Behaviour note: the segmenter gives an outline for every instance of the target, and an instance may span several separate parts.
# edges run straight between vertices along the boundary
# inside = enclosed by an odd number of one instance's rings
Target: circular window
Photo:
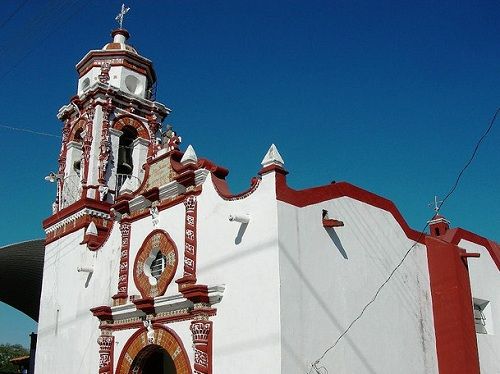
[[[137,287],[143,297],[155,297],[164,294],[174,275],[177,267],[178,260],[176,247],[174,243],[167,233],[161,230],[154,230],[146,239],[139,250],[134,265],[134,279]]]
[[[125,79],[125,85],[128,91],[133,94],[137,95],[141,94],[143,90],[143,86],[142,84],[137,77],[132,75],[128,75]]]
[[[81,90],[84,91],[89,88],[90,84],[90,79],[91,78],[87,77],[82,81],[81,86]]]

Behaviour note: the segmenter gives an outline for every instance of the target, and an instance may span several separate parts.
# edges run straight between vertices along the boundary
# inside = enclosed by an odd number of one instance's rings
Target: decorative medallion
[[[177,267],[178,259],[177,249],[174,242],[167,233],[161,230],[155,230],[146,238],[136,257],[134,265],[134,279],[137,287],[143,298],[160,296],[164,294],[174,275]]]

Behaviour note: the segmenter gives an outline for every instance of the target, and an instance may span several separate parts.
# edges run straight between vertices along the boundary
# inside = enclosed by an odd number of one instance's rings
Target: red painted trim
[[[165,316],[159,317],[153,316],[152,322],[156,323],[160,323],[164,324],[176,322],[187,321],[192,320],[196,317],[211,317],[216,315],[216,309],[207,307],[194,310],[187,313],[174,314],[169,316]],[[112,331],[118,331],[139,328],[143,327],[143,321],[121,323],[120,320],[113,320],[101,325],[99,328]]]
[[[194,367],[195,373],[204,374],[212,374],[212,363],[213,359],[212,352],[212,342],[213,322],[211,321],[195,320],[191,322],[190,329],[192,333],[194,356]]]
[[[86,120],[80,117],[77,121],[71,128],[70,133],[68,137],[68,142],[74,141],[75,139],[76,134],[80,129],[83,130],[86,124]]]
[[[185,209],[185,226],[184,230],[185,234],[184,259],[184,268],[183,277],[175,281],[177,282],[179,291],[184,288],[196,283],[196,272],[197,250],[197,197],[193,195],[188,195],[184,201]]]
[[[91,308],[90,311],[92,312],[93,316],[97,317],[100,321],[112,320],[112,311],[110,307],[108,306],[97,306],[99,307]]]
[[[121,237],[120,254],[120,262],[118,276],[117,294],[113,295],[112,298],[114,301],[114,305],[118,304],[119,305],[126,302],[128,294],[129,267],[130,261],[130,241],[132,232],[131,231],[131,224],[128,219],[123,219],[120,223],[120,233]]]
[[[154,304],[154,300],[151,296],[146,298],[133,300],[133,302],[138,310],[142,311],[146,314],[154,314],[155,310]]]
[[[323,227],[327,228],[340,227],[344,226],[344,223],[341,221],[333,219],[323,219]]]
[[[480,253],[462,253],[461,252],[460,257],[465,258],[478,258],[480,257]]]
[[[53,215],[49,217],[43,221],[43,228],[45,229],[53,225],[63,219],[68,217],[82,209],[87,208],[103,212],[109,215],[111,204],[109,203],[95,200],[95,199],[84,198],[79,200],[67,207],[59,211]]]
[[[455,228],[448,231],[443,239],[453,244],[458,245],[461,240],[466,240],[473,243],[480,245],[486,248],[497,267],[500,271],[500,246],[499,244],[488,239],[466,230],[459,228]]]
[[[263,175],[272,172],[280,173],[281,174],[286,175],[289,173],[284,168],[280,166],[275,164],[271,164],[271,165],[264,167],[258,172],[259,175]]]
[[[303,207],[341,197],[348,197],[387,211],[392,214],[395,219],[399,224],[409,239],[423,243],[425,235],[409,227],[402,215],[392,201],[360,188],[346,182],[341,182],[319,187],[311,188],[298,191],[290,188],[286,182],[286,175],[283,173],[276,173],[276,189],[277,199],[298,207]]]
[[[219,178],[223,179],[229,174],[229,170],[228,169],[221,166],[216,165],[215,163],[207,159],[199,158],[197,164],[198,168],[203,168],[208,170],[213,174]]]
[[[221,197],[225,200],[230,201],[243,199],[251,195],[257,189],[260,184],[260,179],[256,177],[252,177],[250,187],[246,190],[238,194],[232,194],[229,190],[227,183],[224,179],[218,178],[215,174],[211,174],[211,179],[217,193]]]
[[[157,187],[152,187],[152,188],[142,193],[142,196],[144,196],[144,198],[152,202],[159,200],[159,188]]]
[[[142,72],[148,75],[152,82],[156,81],[156,75],[151,61],[133,52],[126,50],[93,50],[87,54],[83,60],[79,62],[76,68],[79,74],[79,78],[83,76],[88,71],[93,67],[100,66],[105,58],[115,58],[119,56],[123,58],[123,62],[121,63],[111,62],[111,66],[119,66],[124,65],[128,67],[133,67],[137,70]],[[128,59],[139,66],[134,65],[124,59]],[[92,64],[87,65],[92,59],[96,60]]]
[[[149,142],[150,138],[149,130],[145,124],[141,121],[129,115],[124,114],[119,116],[115,118],[111,127],[114,129],[121,131],[125,126],[129,126],[135,129],[137,132],[138,137],[145,139]]]
[[[184,297],[194,303],[208,303],[209,301],[208,290],[208,286],[204,285],[189,285],[180,290],[180,291]]]
[[[461,255],[466,252],[455,245],[427,236],[425,240],[428,261],[431,292],[433,308],[439,374],[480,374],[478,352],[472,304],[472,299],[467,264],[462,260]]]

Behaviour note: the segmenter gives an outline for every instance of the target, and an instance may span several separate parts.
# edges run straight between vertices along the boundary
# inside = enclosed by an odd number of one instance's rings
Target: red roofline
[[[500,271],[500,245],[497,243],[481,236],[461,228],[453,228],[448,231],[443,238],[445,240],[453,244],[458,245],[461,240],[466,240],[482,246],[486,248],[497,267]]]
[[[340,182],[318,187],[301,190],[294,190],[287,186],[285,173],[276,172],[276,189],[277,199],[298,207],[303,207],[336,198],[343,197],[349,197],[387,211],[392,214],[405,233],[408,238],[423,244],[425,240],[426,235],[409,227],[407,223],[393,202],[380,196],[355,186],[346,182]]]

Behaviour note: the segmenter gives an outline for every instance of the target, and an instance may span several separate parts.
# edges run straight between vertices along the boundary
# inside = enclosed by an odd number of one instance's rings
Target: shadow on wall
[[[236,245],[240,244],[242,240],[244,234],[248,226],[248,223],[241,223],[241,224],[234,242],[235,242]]]
[[[337,234],[333,228],[327,228],[326,231],[342,256],[344,259],[348,259],[348,256]]]

